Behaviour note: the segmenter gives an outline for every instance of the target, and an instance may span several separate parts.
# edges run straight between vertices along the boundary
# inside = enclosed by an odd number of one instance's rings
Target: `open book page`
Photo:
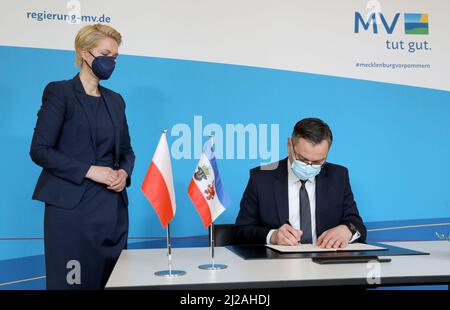
[[[335,248],[337,249],[332,248],[328,249],[324,248],[321,248],[316,245],[310,244],[300,244],[296,246],[272,245],[266,245],[267,247],[283,253],[290,253],[313,252],[324,252],[347,251],[364,251],[385,250],[387,249],[382,247],[361,243],[353,243],[344,248]]]

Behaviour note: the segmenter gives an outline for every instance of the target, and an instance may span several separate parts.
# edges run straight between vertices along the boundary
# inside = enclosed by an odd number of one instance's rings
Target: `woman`
[[[33,198],[45,202],[44,230],[47,289],[103,289],[119,255],[127,247],[128,225],[128,201],[126,189],[129,185],[135,158],[131,145],[125,113],[125,104],[121,95],[99,85],[99,81],[110,77],[114,69],[121,39],[121,34],[111,27],[106,25],[97,24],[83,27],[78,33],[75,40],[76,62],[81,71],[71,80],[52,82],[45,87],[31,146],[30,154],[33,161],[43,168],[33,194]]]

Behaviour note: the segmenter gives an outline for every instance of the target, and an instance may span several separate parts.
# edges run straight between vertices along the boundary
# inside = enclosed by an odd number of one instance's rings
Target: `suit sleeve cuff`
[[[88,164],[82,163],[78,171],[80,172],[75,175],[74,178],[74,182],[77,184],[81,184],[85,178],[87,173],[92,165]]]
[[[131,175],[131,170],[129,166],[124,164],[120,165],[119,164],[119,169],[122,169],[126,171],[128,175],[129,178]]]
[[[270,245],[272,243],[270,242],[272,234],[275,232],[275,229],[272,229],[272,231],[271,229],[267,235],[266,240],[266,244]]]
[[[131,184],[131,172],[132,172],[129,166],[127,165],[119,165],[119,169],[122,169],[127,172],[128,176],[126,182],[126,187],[129,187]]]

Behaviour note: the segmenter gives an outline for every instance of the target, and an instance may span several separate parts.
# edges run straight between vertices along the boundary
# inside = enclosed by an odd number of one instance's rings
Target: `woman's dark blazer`
[[[36,185],[32,198],[66,209],[72,209],[79,203],[84,193],[88,181],[85,176],[90,166],[97,164],[96,147],[96,126],[94,116],[90,111],[89,102],[84,99],[84,90],[78,74],[73,79],[48,83],[43,93],[42,105],[39,111],[30,149],[30,156],[35,163],[43,168]],[[121,95],[99,85],[100,92],[105,101],[113,123],[115,138],[115,160],[111,168],[118,169],[124,169],[128,174],[126,188],[131,184],[131,176],[134,165],[135,157],[130,141],[128,126],[125,114],[125,103]],[[125,188],[122,193],[126,205],[128,205],[128,198]]]

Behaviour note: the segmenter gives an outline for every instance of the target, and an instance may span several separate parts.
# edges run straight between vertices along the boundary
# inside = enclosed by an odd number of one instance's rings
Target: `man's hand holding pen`
[[[294,228],[290,225],[289,221],[288,221],[284,224],[278,229],[273,233],[270,239],[271,244],[284,245],[297,245],[300,243],[300,239],[302,234],[302,231]]]

